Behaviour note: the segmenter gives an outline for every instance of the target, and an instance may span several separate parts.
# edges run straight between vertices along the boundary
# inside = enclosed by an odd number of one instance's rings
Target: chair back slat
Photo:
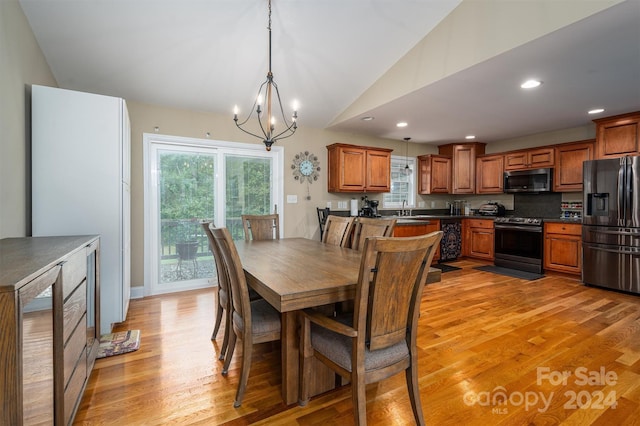
[[[245,327],[250,327],[251,323],[251,314],[249,292],[241,261],[234,242],[227,228],[213,228],[212,231],[213,236],[221,255],[222,264],[228,276],[231,293],[233,315],[241,317]]]
[[[210,250],[213,256],[217,274],[219,289],[223,294],[224,299],[231,293],[228,274],[224,267],[221,253],[219,248],[214,239],[212,231],[214,227],[213,222],[203,222],[202,226],[207,236]]]
[[[407,331],[411,326],[414,310],[419,308],[420,299],[414,292],[423,288],[436,247],[442,236],[442,231],[437,231],[426,236],[402,238],[384,237],[371,237],[365,240],[357,293],[354,323],[359,330],[366,333],[366,341],[371,351],[391,346],[407,338]]]
[[[350,240],[354,217],[346,217],[333,215],[329,215],[327,218],[323,234],[323,242],[327,244],[335,245],[343,247],[348,247]]]
[[[242,215],[242,219],[244,231],[245,240],[265,240],[280,239],[279,218],[279,214],[270,214],[268,215]]]
[[[354,228],[351,248],[357,250],[361,250],[367,237],[382,236],[388,237],[392,236],[396,223],[397,219],[383,219],[358,217],[354,222]]]

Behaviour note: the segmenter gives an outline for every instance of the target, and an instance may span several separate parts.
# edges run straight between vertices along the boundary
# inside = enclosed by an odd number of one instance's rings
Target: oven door
[[[495,223],[495,256],[494,265],[536,273],[542,273],[542,266],[543,234],[541,226],[516,225],[512,224],[501,224]]]

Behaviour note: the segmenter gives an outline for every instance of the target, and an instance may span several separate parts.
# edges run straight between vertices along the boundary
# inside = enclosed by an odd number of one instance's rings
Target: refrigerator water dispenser
[[[586,214],[590,216],[609,216],[609,193],[588,193],[587,196],[587,210]]]

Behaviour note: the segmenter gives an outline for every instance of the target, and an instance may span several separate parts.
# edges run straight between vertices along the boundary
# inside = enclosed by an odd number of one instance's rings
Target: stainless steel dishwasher
[[[460,218],[447,218],[440,220],[441,228],[443,235],[441,242],[440,262],[447,261],[456,260],[461,254],[462,228],[462,222]]]

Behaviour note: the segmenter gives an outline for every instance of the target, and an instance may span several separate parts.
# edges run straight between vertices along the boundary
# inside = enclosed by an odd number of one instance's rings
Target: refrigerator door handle
[[[632,223],[634,219],[633,202],[634,202],[633,198],[634,192],[638,190],[637,188],[634,188],[634,173],[633,166],[631,158],[625,158],[626,162],[626,180],[625,189],[626,193],[625,200],[626,205],[625,208],[625,226],[637,226]]]
[[[625,226],[625,204],[626,195],[625,190],[626,158],[622,157],[620,160],[620,166],[618,170],[618,178],[617,187],[618,191],[617,198],[617,226]]]
[[[624,246],[612,246],[616,248],[604,247],[599,245],[585,244],[584,247],[592,250],[607,252],[611,253],[631,255],[634,256],[640,256],[640,248]]]

